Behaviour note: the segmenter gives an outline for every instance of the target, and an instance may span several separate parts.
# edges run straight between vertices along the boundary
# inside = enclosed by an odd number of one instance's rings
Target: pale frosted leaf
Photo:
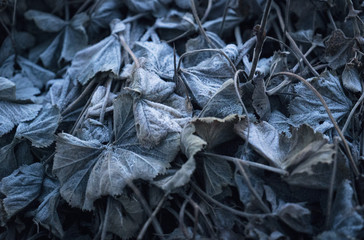
[[[342,73],[342,78],[343,86],[347,89],[353,92],[362,92],[362,87],[360,78],[359,73],[356,68],[352,65],[348,64],[347,63],[344,70]]]
[[[296,127],[303,124],[307,124],[314,128],[317,131],[324,132],[333,127],[333,126],[326,112],[324,107],[315,94],[303,84],[299,82],[294,88],[298,96],[293,99],[289,105],[290,119],[291,123]],[[323,97],[327,104],[335,120],[338,122],[350,112],[352,104],[350,100],[345,95],[338,78],[329,72],[325,71],[318,77],[307,79]]]
[[[102,145],[96,141],[84,141],[65,133],[60,133],[57,139],[57,147],[53,165],[53,172],[58,178],[61,184],[60,194],[71,206],[83,208],[85,199],[85,192],[89,175],[100,154],[102,153]]]
[[[20,139],[25,138],[31,141],[33,146],[40,148],[42,147],[46,147],[53,143],[54,139],[55,139],[55,135],[54,135],[60,121],[61,116],[58,107],[48,104],[43,107],[38,116],[30,122],[26,122],[20,123],[17,129],[15,136]]]
[[[0,136],[7,133],[12,130],[12,128],[22,122],[29,121],[35,118],[42,107],[41,105],[33,104],[22,104],[10,102],[0,101],[0,115],[3,120],[4,120],[0,126]]]
[[[6,223],[10,218],[23,209],[28,206],[31,202],[37,198],[40,193],[42,185],[44,172],[43,165],[39,163],[35,163],[31,165],[25,165],[16,170],[10,175],[2,179],[0,185],[0,190],[6,197],[2,199],[0,203],[1,219],[2,224]]]
[[[3,100],[15,100],[15,95],[16,87],[14,83],[6,78],[2,77],[0,77],[0,99]]]
[[[231,114],[243,114],[243,108],[235,91],[234,84],[232,78],[231,80],[226,81],[211,98],[202,110],[200,114],[201,117],[212,117],[223,118]]]
[[[68,68],[68,73],[73,80],[77,80],[79,82],[83,85],[87,84],[97,73],[102,72],[108,72],[110,71],[116,75],[118,75],[120,70],[121,60],[121,48],[120,43],[116,35],[110,35],[110,36],[95,44],[78,52],[73,59],[72,64],[70,68]]]
[[[43,182],[42,192],[40,197],[38,198],[41,203],[37,208],[34,218],[34,221],[40,224],[45,228],[52,232],[56,237],[62,238],[64,233],[63,229],[57,210],[58,205],[60,200],[59,183],[46,177]]]
[[[38,27],[39,28],[44,31],[49,32],[57,32],[64,28],[67,23],[63,20],[56,16],[55,15],[40,11],[36,10],[28,10],[25,14],[26,19],[30,20],[34,20],[34,21]]]

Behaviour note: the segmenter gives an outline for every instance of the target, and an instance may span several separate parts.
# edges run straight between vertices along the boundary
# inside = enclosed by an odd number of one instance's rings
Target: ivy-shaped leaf
[[[23,209],[28,206],[31,202],[37,198],[40,193],[42,185],[44,172],[43,165],[39,163],[35,163],[31,165],[25,165],[16,170],[10,175],[2,179],[0,183],[0,192],[6,196],[0,200],[0,216],[1,224],[4,225],[10,218]]]
[[[326,112],[324,107],[315,94],[300,82],[299,84],[295,85],[294,89],[298,96],[293,99],[289,105],[290,121],[293,126],[297,127],[303,124],[308,124],[316,131],[324,132],[333,127],[333,126]],[[352,104],[350,100],[346,96],[340,84],[338,77],[333,75],[329,72],[325,71],[318,77],[307,79],[323,97],[327,104],[335,120],[339,122],[344,116],[350,112]]]

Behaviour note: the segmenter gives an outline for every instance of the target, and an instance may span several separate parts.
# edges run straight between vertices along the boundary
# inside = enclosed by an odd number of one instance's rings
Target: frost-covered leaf
[[[78,135],[82,140],[86,140],[87,141],[95,139],[99,141],[101,143],[106,143],[110,141],[110,132],[108,128],[97,120],[89,118],[90,119],[85,120],[83,125],[82,128],[78,134]]]
[[[119,10],[119,8],[121,4],[119,1],[111,0],[107,0],[105,1],[104,1],[91,13],[90,18],[90,23],[88,27],[89,32],[91,32],[93,36],[94,35],[99,34],[101,33],[99,32],[101,28],[107,28],[109,23],[114,19],[116,18],[120,19],[121,18],[121,14]]]
[[[347,89],[353,92],[362,92],[362,87],[360,78],[359,73],[356,68],[352,65],[350,64],[346,64],[345,67],[344,71],[342,73],[342,78],[343,86]]]
[[[154,72],[164,79],[172,80],[174,75],[174,57],[173,50],[168,44],[164,42],[160,43],[146,42],[136,42],[133,50],[138,58],[145,58],[143,62],[143,67],[148,70]],[[179,58],[177,55],[176,60],[178,63]]]
[[[132,112],[132,100],[129,95],[125,94],[117,98],[114,104],[115,112],[114,121],[115,130],[114,128],[116,142],[112,145],[106,147],[95,141],[84,141],[72,136],[68,134],[60,134],[57,143],[57,151],[54,162],[53,170],[60,180],[61,184],[61,194],[71,205],[90,210],[93,208],[93,202],[97,199],[107,195],[113,196],[120,195],[127,184],[135,179],[151,180],[166,169],[179,151],[179,134],[172,133],[167,135],[165,139],[156,147],[149,149],[140,144],[137,137]]]
[[[291,137],[290,129],[291,123],[290,124],[290,119],[285,116],[284,114],[277,110],[276,110],[272,112],[268,122],[271,125],[280,133],[284,133],[287,137]]]
[[[5,198],[1,199],[0,210],[1,220],[2,226],[12,217],[18,212],[28,206],[31,202],[37,198],[40,193],[42,185],[44,172],[43,165],[39,163],[35,163],[28,166],[26,165],[22,166],[7,177],[3,178],[0,183],[0,190],[5,196]]]
[[[326,46],[324,59],[328,62],[329,66],[335,70],[340,67],[346,64],[350,58],[354,56],[354,49],[353,51],[354,40],[346,37],[342,30],[338,29],[337,29],[332,32],[332,33],[330,37],[325,43]]]
[[[311,223],[311,214],[310,210],[299,204],[293,203],[286,203],[282,205],[281,205],[277,211],[277,213],[280,219],[289,226],[296,231],[301,233],[312,234],[313,230]]]
[[[0,77],[0,99],[3,100],[15,100],[15,95],[16,87],[15,83],[14,83],[6,78],[2,77]]]
[[[177,133],[181,132],[184,125],[188,120],[191,114],[186,105],[181,103],[184,99],[173,93],[175,87],[175,83],[162,81],[155,73],[147,71],[142,68],[138,68],[133,72],[131,85],[128,89],[131,91],[133,98],[133,109],[137,134],[139,140],[144,146],[149,147],[156,146],[170,133]]]
[[[265,91],[265,83],[263,78],[262,77],[258,77],[253,80],[254,87],[253,96],[252,94],[253,101],[252,105],[259,116],[261,120],[268,120],[271,113],[271,108],[269,99]]]
[[[39,53],[39,57],[44,65],[49,68],[55,68],[60,65],[64,61],[68,62],[72,60],[75,54],[80,50],[86,47],[88,40],[84,26],[85,22],[87,22],[89,18],[85,13],[81,13],[74,16],[64,27],[54,39]]]
[[[134,195],[130,196],[123,194],[120,197],[116,198],[109,197],[107,203],[108,204],[107,209],[106,216],[109,218],[104,220],[107,222],[106,227],[107,231],[115,234],[120,237],[124,239],[128,239],[134,236],[142,225],[146,215],[143,208],[139,201],[136,200]]]
[[[89,175],[98,157],[102,152],[103,149],[101,144],[96,141],[83,141],[71,135],[64,133],[58,134],[57,143],[57,150],[54,158],[53,171],[59,179],[61,185],[60,194],[71,206],[82,208],[86,197],[85,192]]]
[[[182,69],[180,75],[182,79],[186,84],[189,91],[191,92],[193,100],[201,107],[204,107],[209,100],[221,86],[227,80],[234,77],[233,71],[228,61],[220,54],[216,54],[213,56],[203,61],[196,66]],[[237,49],[235,45],[227,45],[223,50],[232,61],[237,57],[238,53]]]
[[[250,123],[249,134],[249,142],[255,151],[265,158],[271,165],[287,170],[290,175],[284,178],[289,184],[301,186],[309,188],[325,189],[330,185],[331,168],[334,158],[335,152],[333,144],[329,144],[322,134],[314,131],[310,126],[303,125],[298,128],[293,129],[291,138],[287,138],[285,135],[279,134],[275,128],[266,122],[257,123]],[[243,139],[247,139],[247,121],[243,121],[235,126],[236,131]],[[340,166],[342,177],[346,175],[346,169],[341,161]]]
[[[83,85],[87,84],[97,73],[102,72],[108,72],[110,71],[116,75],[118,75],[120,70],[121,60],[122,62],[121,53],[121,48],[120,43],[116,35],[113,34],[108,37],[97,43],[78,52],[73,59],[72,64],[70,68],[68,68],[68,73],[71,79],[79,82]]]
[[[26,19],[30,20],[34,20],[35,24],[36,22],[37,27],[44,31],[49,32],[57,32],[64,28],[67,23],[63,20],[56,16],[55,15],[40,11],[36,10],[28,10],[25,14]]]
[[[22,122],[29,121],[35,118],[38,114],[42,107],[41,105],[33,104],[22,104],[4,101],[0,101],[0,119],[2,120],[0,123],[0,136],[1,136],[7,133],[12,130],[15,125],[17,125]]]
[[[315,131],[325,132],[327,130],[333,127],[333,126],[322,104],[316,95],[302,83],[295,85],[294,89],[298,96],[293,99],[289,105],[290,119],[293,126],[297,127],[303,124],[307,124],[314,128]],[[339,122],[344,116],[350,112],[352,104],[350,100],[346,96],[340,84],[338,77],[333,75],[329,72],[325,71],[318,77],[307,79],[323,97],[327,104],[335,120]]]
[[[152,0],[145,2],[147,1],[139,0],[126,0],[125,3],[128,7],[131,10],[135,12],[141,13],[150,12],[155,16],[163,16],[166,12],[166,4],[170,3],[172,1],[170,0]]]
[[[317,238],[321,240],[330,239],[355,239],[359,237],[364,225],[364,221],[363,216],[358,213],[354,204],[353,194],[353,190],[349,180],[344,180],[341,184],[337,191],[335,199],[332,208],[332,217],[330,220],[330,230],[322,233]]]
[[[44,227],[50,231],[56,236],[60,238],[63,237],[64,233],[63,229],[57,210],[60,198],[60,194],[59,189],[60,187],[58,182],[49,178],[44,178],[41,195],[38,199],[41,202],[37,209],[34,217],[34,221],[40,224]]]
[[[40,90],[38,88],[34,87],[33,83],[27,78],[20,74],[17,74],[10,80],[15,83],[16,87],[15,95],[17,100],[34,100],[35,95],[39,94],[40,92]]]
[[[17,56],[16,61],[16,62],[19,66],[21,68],[20,72],[22,76],[27,78],[33,83],[34,87],[41,89],[49,80],[54,78],[55,74],[49,70],[45,69],[38,65],[20,56]],[[0,67],[0,76],[5,77],[9,79],[12,79],[14,75],[15,75],[19,72],[14,68],[15,56],[16,55],[11,55]]]
[[[241,115],[243,112],[243,108],[236,93],[233,80],[231,79],[226,81],[211,98],[207,103],[200,113],[200,117],[212,117],[223,118],[231,114],[236,114]]]
[[[58,107],[48,104],[43,107],[38,116],[30,122],[24,122],[20,123],[16,131],[15,137],[20,139],[25,138],[31,141],[33,146],[40,148],[49,146],[55,140],[55,135],[54,135],[60,121],[61,116]]]
[[[324,47],[324,44],[320,36],[314,35],[314,33],[312,29],[308,29],[306,30],[298,30],[300,31],[290,33],[293,39],[299,42],[305,43],[314,44],[321,47]]]

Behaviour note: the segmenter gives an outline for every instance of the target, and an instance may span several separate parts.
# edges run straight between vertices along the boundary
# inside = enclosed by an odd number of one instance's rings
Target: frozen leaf
[[[195,50],[205,49],[210,47],[209,44],[204,37],[201,34],[197,36],[197,37],[189,39],[186,43],[186,52],[192,51]],[[189,67],[198,65],[201,62],[208,58],[212,57],[215,54],[211,52],[203,52],[196,55],[187,56],[183,59],[183,63],[184,67]],[[213,44],[219,48],[223,49],[226,45],[222,39],[216,34],[212,32],[207,31],[206,34]]]
[[[37,27],[44,31],[49,32],[58,32],[63,29],[66,25],[67,23],[63,20],[56,16],[48,13],[36,10],[30,10],[25,13],[25,15],[26,19],[30,20],[34,20],[35,24],[36,22]]]
[[[299,42],[305,43],[314,44],[321,47],[325,47],[324,46],[323,42],[320,36],[314,36],[314,34],[313,30],[309,29],[307,30],[298,30],[300,31],[290,33],[291,37],[295,40]]]
[[[353,51],[354,40],[346,37],[342,30],[338,29],[334,31],[333,31],[330,37],[325,43],[326,46],[324,59],[329,63],[329,66],[335,70],[340,67],[346,64],[350,58],[354,56],[354,49]]]
[[[19,66],[21,69],[20,73],[21,73],[23,77],[25,77],[33,83],[34,87],[41,89],[49,80],[54,78],[55,74],[52,72],[39,66],[32,62],[20,56],[17,56],[16,61],[16,62]],[[5,78],[12,79],[14,75],[15,76],[18,71],[14,68],[15,56],[16,55],[11,55],[4,63],[0,68],[0,76],[7,77]]]
[[[271,108],[269,99],[265,91],[265,83],[263,78],[262,77],[258,77],[253,80],[254,88],[253,94],[252,96],[253,100],[252,104],[256,112],[259,116],[261,120],[268,120],[271,113]]]
[[[16,131],[15,137],[20,139],[25,138],[31,141],[33,146],[39,148],[46,147],[53,143],[55,136],[55,132],[57,128],[61,118],[60,113],[58,107],[48,104],[43,107],[38,116],[30,122],[26,122],[20,123]]]
[[[74,16],[69,23],[67,23],[63,29],[50,43],[40,54],[39,52],[39,57],[42,61],[45,66],[49,68],[53,67],[54,68],[62,64],[62,60],[67,62],[71,61],[76,53],[87,46],[88,39],[83,25],[88,21],[88,17],[85,13],[81,13]]]
[[[234,77],[233,71],[228,61],[220,54],[216,54],[213,56],[203,61],[196,66],[187,68],[185,69],[181,69],[181,76],[182,80],[186,83],[188,89],[192,94],[193,99],[200,107],[204,107],[209,100],[221,86],[227,80]],[[227,45],[223,50],[233,62],[236,56],[237,57],[238,53],[237,49],[235,45]]]
[[[275,128],[266,122],[262,122],[258,124],[254,123],[250,123],[249,130],[249,142],[255,151],[268,160],[271,165],[287,170],[290,175],[284,178],[289,184],[301,186],[309,188],[325,189],[330,185],[331,168],[334,158],[335,151],[333,145],[328,143],[322,134],[315,131],[307,125],[303,125],[298,128],[293,129],[291,138],[287,138],[285,135],[279,134]],[[235,126],[236,131],[242,138],[247,139],[247,121],[243,121]],[[342,176],[346,175],[346,169],[340,162],[340,168],[342,172]]]
[[[71,135],[64,133],[60,133],[57,139],[57,150],[54,158],[53,171],[59,179],[61,185],[60,194],[71,206],[82,208],[85,200],[85,191],[90,173],[98,157],[102,152],[103,149],[101,144],[96,141],[83,141]]]
[[[64,234],[63,228],[58,214],[57,209],[59,203],[60,197],[59,188],[59,183],[49,178],[44,178],[43,185],[41,195],[39,198],[40,204],[36,210],[34,221],[40,224],[47,229],[53,233],[56,237],[62,238]]]
[[[184,104],[180,102],[185,100],[173,93],[175,87],[175,83],[162,81],[155,73],[146,71],[142,68],[138,68],[133,72],[131,85],[128,89],[131,91],[133,98],[133,109],[137,134],[139,140],[144,146],[149,147],[157,145],[166,137],[168,133],[180,133],[184,124],[183,119],[189,118],[191,114]]]
[[[12,217],[18,212],[28,206],[31,202],[37,198],[40,193],[42,185],[44,172],[42,163],[35,163],[29,166],[25,165],[15,171],[9,176],[2,179],[0,185],[0,190],[6,197],[1,199],[0,210],[1,220],[2,226]]]
[[[333,127],[333,126],[322,104],[314,93],[304,85],[301,83],[295,85],[294,89],[298,96],[293,99],[289,105],[290,119],[293,126],[297,127],[303,124],[307,124],[314,128],[315,131],[325,132],[327,130]],[[333,75],[329,72],[325,71],[318,77],[307,79],[323,97],[327,104],[335,120],[339,122],[344,116],[350,112],[352,104],[350,100],[346,96],[340,84],[338,77]]]
[[[13,171],[18,168],[18,164],[16,160],[16,155],[15,157],[14,149],[16,145],[17,142],[16,141],[12,141],[12,142],[4,146],[0,149],[0,178],[6,177],[7,176]]]
[[[22,122],[29,121],[35,118],[38,114],[42,107],[41,105],[33,104],[22,104],[10,102],[2,101],[0,101],[0,119],[3,120],[0,124],[0,136],[1,136],[7,133],[12,130],[15,125],[17,125]]]
[[[99,141],[101,143],[105,143],[109,142],[110,138],[110,132],[108,128],[104,125],[98,121],[90,118],[86,120],[85,120],[82,128],[78,134],[81,139],[87,141],[95,139]]]
[[[146,42],[136,42],[133,50],[136,56],[139,58],[143,57],[143,67],[148,70],[154,72],[163,78],[168,80],[172,80],[174,75],[174,57],[173,50],[168,44],[164,42],[160,43]],[[176,60],[178,63],[179,58],[177,55]]]
[[[90,18],[90,23],[88,27],[88,31],[89,29],[94,35],[99,34],[100,27],[101,28],[107,28],[109,23],[114,19],[116,18],[120,19],[121,17],[121,13],[119,12],[119,8],[121,4],[120,2],[113,0],[106,0],[108,1],[104,1],[91,13]]]
[[[285,116],[284,114],[277,110],[276,110],[274,111],[273,111],[269,119],[268,123],[274,127],[280,133],[284,133],[287,137],[291,137],[290,126],[291,126],[290,119]]]
[[[313,230],[311,223],[311,214],[310,210],[304,207],[299,204],[293,203],[286,203],[282,205],[281,205],[277,211],[277,213],[280,219],[289,226],[296,231],[301,233],[312,234]]]
[[[151,12],[154,16],[158,17],[163,16],[166,12],[167,10],[165,5],[171,2],[171,0],[152,0],[145,2],[147,1],[139,0],[126,0],[125,3],[131,11],[137,12],[140,13]]]
[[[344,71],[342,73],[342,78],[343,86],[347,89],[353,92],[362,92],[362,87],[360,78],[359,74],[357,70],[354,66],[350,64],[346,64],[345,67]]]
[[[354,204],[353,194],[353,190],[350,184],[349,180],[344,180],[341,184],[337,191],[335,199],[332,208],[332,217],[330,223],[330,230],[322,233],[317,238],[321,240],[330,239],[357,239],[360,235],[363,228],[364,220],[362,216],[358,213]]]
[[[113,74],[118,75],[120,70],[121,60],[121,48],[120,43],[116,35],[112,34],[112,35],[93,45],[78,52],[75,56],[70,67],[67,72],[71,79],[79,82],[83,85],[86,85],[97,73],[102,72],[107,72],[111,71]]]
[[[128,239],[134,236],[140,228],[144,221],[146,215],[139,201],[136,200],[134,195],[128,197],[126,194],[122,194],[119,198],[109,198],[107,209],[109,212],[109,214],[105,214],[109,217],[105,220],[108,224],[106,225],[107,231],[111,232],[124,239]]]
[[[16,87],[15,95],[17,100],[34,100],[35,96],[36,95],[40,93],[40,91],[38,88],[34,87],[33,83],[27,78],[21,75],[22,74],[17,74],[10,80],[13,81],[15,83]]]
[[[115,130],[114,128],[116,142],[112,145],[108,146],[103,146],[99,143],[95,141],[84,141],[67,134],[60,134],[57,143],[57,151],[54,162],[53,170],[60,180],[61,184],[61,194],[71,205],[90,210],[93,208],[93,202],[102,196],[108,195],[113,196],[120,195],[127,184],[135,179],[151,180],[159,174],[164,172],[178,152],[179,148],[179,134],[168,134],[164,140],[157,146],[149,150],[139,143],[134,125],[134,121],[132,113],[132,100],[129,96],[124,94],[117,98],[114,104],[115,110],[114,122]]]
[[[0,77],[0,99],[3,100],[15,100],[15,95],[16,87],[15,83],[14,83],[6,78]]]
[[[200,117],[212,117],[223,118],[231,114],[236,114],[241,115],[243,112],[243,108],[236,93],[233,81],[231,78],[230,80],[226,81],[211,98],[200,113]]]
[[[235,11],[231,9],[229,9],[225,18],[225,22],[224,25],[223,32],[227,32],[230,31],[242,21],[242,18],[238,16],[237,15]],[[223,22],[223,17],[219,17],[205,22],[202,26],[208,31],[215,32],[213,33],[218,33],[220,32],[221,24],[222,20]]]

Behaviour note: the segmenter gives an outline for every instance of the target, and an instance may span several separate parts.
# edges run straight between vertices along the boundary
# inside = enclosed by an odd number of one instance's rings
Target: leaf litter
[[[361,1],[344,0],[326,1],[221,0],[83,1],[43,1],[14,0],[0,2],[0,193],[0,239],[307,239],[364,239],[363,136],[363,66],[362,62],[364,26]]]

